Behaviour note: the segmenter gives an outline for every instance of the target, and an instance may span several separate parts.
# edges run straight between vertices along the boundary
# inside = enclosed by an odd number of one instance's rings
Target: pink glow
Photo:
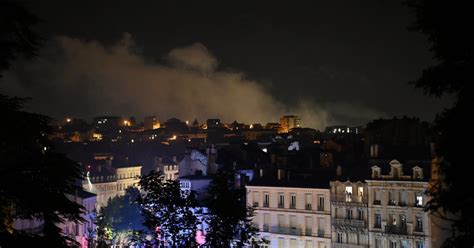
[[[205,235],[201,230],[197,230],[196,233],[196,242],[201,245],[205,243]]]
[[[82,243],[81,246],[83,248],[87,248],[88,246],[87,238],[83,236],[81,242]]]

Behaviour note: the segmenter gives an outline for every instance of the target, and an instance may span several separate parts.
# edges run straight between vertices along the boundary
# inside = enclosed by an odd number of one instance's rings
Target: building
[[[206,121],[207,125],[207,129],[212,129],[221,127],[221,124],[220,119],[209,119]]]
[[[424,211],[424,207],[428,200],[425,192],[429,186],[429,170],[425,170],[421,166],[403,166],[398,160],[392,160],[389,164],[375,165],[371,167],[371,175],[370,180],[366,180],[368,193],[368,219],[369,243],[370,247],[382,248],[427,248],[432,247],[431,238],[431,226],[429,213]]]
[[[93,243],[96,237],[96,195],[85,191],[79,187],[76,187],[75,194],[68,194],[66,195],[68,199],[77,203],[84,207],[84,211],[81,215],[82,221],[77,222],[66,219],[64,223],[56,224],[62,231],[63,235],[79,243],[83,247],[89,247],[89,244]],[[43,221],[40,219],[17,219],[14,223],[14,229],[21,231],[41,235]]]
[[[87,191],[91,192],[97,195],[97,203],[98,207],[102,207],[106,205],[109,199],[118,196],[125,195],[125,189],[129,187],[136,187],[139,181],[139,176],[141,176],[141,165],[126,166],[115,168],[111,166],[97,165],[99,166],[89,166],[86,170],[86,176],[83,182],[83,188]]]
[[[265,185],[253,186],[251,184],[246,186],[247,194],[247,203],[255,208],[255,215],[253,218],[253,223],[259,230],[260,237],[270,241],[269,247],[310,247],[327,248],[331,247],[331,221],[329,198],[330,190],[327,188],[307,188],[291,187],[269,186]]]
[[[152,130],[160,128],[160,123],[156,116],[148,116],[144,118],[144,129],[147,130]]]
[[[368,195],[367,184],[361,181],[352,182],[348,180],[345,182],[337,181],[333,181],[330,183],[331,189],[331,213],[332,235],[332,248],[360,248],[369,247],[368,220],[368,207],[367,203]]]
[[[295,115],[287,115],[289,116],[284,116],[280,118],[280,128],[279,132],[282,133],[287,133],[293,128],[299,128],[302,126],[301,123],[301,118]]]

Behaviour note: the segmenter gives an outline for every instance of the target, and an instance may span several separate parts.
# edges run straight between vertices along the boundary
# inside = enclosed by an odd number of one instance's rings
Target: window
[[[296,207],[296,194],[291,194],[290,197],[290,208],[295,209]]]
[[[279,237],[278,240],[278,248],[284,248],[285,246],[284,245],[284,241],[285,241],[283,237]]]
[[[382,241],[379,239],[375,239],[375,248],[382,248]]]
[[[408,245],[408,241],[406,240],[402,240],[401,242],[401,246],[399,247],[404,248],[408,248],[409,246]]]
[[[324,197],[323,195],[319,195],[319,201],[318,210],[320,211],[324,211]]]
[[[306,240],[305,243],[305,248],[313,248],[313,245],[311,240]]]
[[[324,226],[325,228],[325,223],[324,218],[320,218],[322,217],[318,218],[318,236],[320,237],[324,237],[325,233]]]
[[[290,218],[290,228],[292,229],[296,229],[297,223],[297,219],[295,215],[291,215]]]
[[[364,213],[363,209],[359,209],[358,212],[358,220],[364,220]]]
[[[352,186],[346,186],[345,189],[346,201],[348,202],[352,201]]]
[[[311,194],[307,193],[306,195],[305,193],[305,209],[308,210],[312,210],[312,199]]]
[[[278,208],[284,208],[284,195],[283,193],[279,193],[278,204]]]
[[[280,214],[279,214],[277,218],[277,221],[278,227],[283,227],[284,225],[284,215]]]
[[[423,232],[423,221],[421,216],[416,216],[416,220],[415,231],[419,232]]]
[[[400,198],[399,205],[402,206],[406,206],[407,204],[408,194],[409,193],[405,191],[401,191],[400,194]]]
[[[423,242],[421,241],[416,241],[416,248],[423,248],[424,246]]]
[[[311,236],[312,234],[312,228],[313,222],[312,217],[307,216],[306,218],[305,216],[305,232],[307,236]]]
[[[388,206],[389,205],[396,205],[395,196],[395,192],[388,191],[390,192],[388,192],[389,198]]]
[[[79,225],[76,224],[75,227],[75,235],[78,236],[79,236]]]
[[[258,207],[259,205],[259,193],[257,192],[253,192],[253,207]]]
[[[374,205],[381,205],[381,192],[379,191],[374,191]]]
[[[397,248],[397,242],[393,240],[391,240],[390,243],[390,248]]]
[[[263,206],[265,207],[269,207],[269,194],[270,193],[266,192],[264,194],[264,201]]]
[[[406,216],[403,214],[401,214],[400,217],[400,226],[402,227],[406,227]]]
[[[381,228],[381,215],[378,213],[376,213],[374,217],[375,221],[374,226],[374,228]]]
[[[352,209],[346,209],[346,219],[352,219]]]
[[[267,231],[269,231],[270,219],[270,215],[266,213],[264,214],[263,215],[263,231],[269,232]]]
[[[415,206],[417,207],[421,207],[423,204],[423,197],[419,192],[416,197],[416,201]]]
[[[343,243],[343,234],[341,233],[337,233],[337,243]]]

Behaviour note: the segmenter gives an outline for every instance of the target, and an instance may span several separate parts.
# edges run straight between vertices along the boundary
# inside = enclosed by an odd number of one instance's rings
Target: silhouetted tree
[[[197,218],[194,212],[197,208],[197,202],[193,191],[187,192],[181,191],[179,181],[163,181],[163,176],[157,173],[152,171],[149,175],[141,177],[139,184],[141,188],[141,194],[138,200],[142,208],[142,212],[145,219],[144,225],[149,228],[150,232],[155,236],[153,240],[158,240],[157,243],[162,246],[183,247],[189,247],[195,245],[195,240],[197,225]]]
[[[100,230],[100,235],[98,238],[101,244],[105,243],[105,239],[114,243],[118,242],[117,240],[113,241],[111,240],[117,238],[126,237],[130,242],[131,237],[138,232],[143,230],[144,228],[142,224],[143,220],[137,200],[140,193],[137,188],[130,187],[125,190],[125,195],[115,197],[109,200],[106,206],[100,209],[97,222],[98,226],[98,230]]]
[[[472,247],[474,243],[474,216],[471,211],[474,207],[474,187],[470,184],[473,175],[465,172],[469,171],[471,147],[464,142],[472,141],[472,124],[467,120],[474,102],[473,91],[474,74],[473,57],[474,39],[471,33],[474,28],[474,18],[469,1],[410,0],[406,2],[415,10],[416,18],[413,29],[426,35],[435,58],[436,64],[423,70],[422,76],[414,82],[415,86],[424,90],[426,94],[439,97],[446,95],[452,95],[455,99],[454,105],[436,117],[436,128],[440,136],[437,149],[437,156],[439,160],[439,171],[441,178],[434,186],[430,192],[432,199],[426,208],[434,214],[440,214],[446,219],[452,220],[452,237],[446,241],[444,245],[452,247]],[[448,213],[454,214],[456,218],[450,218]]]
[[[231,170],[229,171],[220,171],[214,175],[208,190],[208,216],[207,220],[209,227],[206,236],[206,245],[213,247],[229,247],[233,244],[240,248],[246,245],[257,243],[257,229],[252,224],[253,208],[246,206],[246,192],[245,188],[235,187],[235,172]]]
[[[50,119],[45,116],[24,111],[22,109],[27,99],[6,96],[0,94],[0,247],[62,247],[70,245],[73,241],[63,236],[57,224],[66,220],[80,221],[81,206],[67,198],[67,194],[74,195],[74,184],[81,176],[80,168],[77,164],[55,151],[48,137],[51,132]],[[30,27],[38,22],[38,18],[26,10],[22,5],[12,1],[0,1],[0,78],[4,69],[8,69],[14,59],[21,57],[30,58],[35,57],[40,38]],[[41,220],[43,224],[37,232],[22,232],[15,229],[12,222],[17,218],[30,219],[34,218]]]

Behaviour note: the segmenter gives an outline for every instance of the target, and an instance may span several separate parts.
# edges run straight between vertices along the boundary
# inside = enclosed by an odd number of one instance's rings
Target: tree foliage
[[[125,195],[115,197],[109,200],[106,206],[100,209],[97,222],[100,236],[98,238],[100,243],[103,244],[107,240],[113,243],[123,242],[118,238],[124,237],[124,241],[131,241],[133,237],[137,233],[141,232],[144,228],[142,224],[143,220],[137,199],[140,194],[138,188],[130,187],[125,190]]]
[[[452,237],[445,242],[444,246],[455,247],[472,247],[474,243],[474,217],[471,212],[474,207],[474,188],[469,184],[472,179],[470,173],[466,173],[469,165],[469,146],[463,145],[465,141],[470,141],[472,136],[471,126],[467,119],[474,102],[473,95],[474,68],[473,59],[474,38],[472,34],[474,19],[468,1],[455,1],[451,2],[438,0],[408,0],[408,5],[414,9],[416,14],[416,20],[412,29],[420,32],[427,36],[429,44],[437,63],[423,71],[422,76],[412,84],[421,89],[427,94],[439,97],[446,95],[452,95],[455,99],[453,106],[445,110],[436,118],[436,128],[441,137],[438,142],[437,156],[440,161],[439,165],[440,181],[436,182],[430,193],[432,198],[428,205],[428,210],[438,213],[444,213],[445,218],[449,212],[457,217],[452,220]]]
[[[141,206],[143,215],[145,220],[144,224],[154,236],[154,240],[157,240],[157,243],[163,246],[165,245],[175,247],[188,247],[194,245],[197,227],[197,218],[194,212],[197,207],[195,192],[185,192],[181,191],[179,181],[163,181],[163,176],[156,172],[151,171],[148,175],[141,177],[139,184],[141,188],[141,194],[138,200]]]
[[[242,247],[256,242],[257,230],[252,224],[253,209],[246,206],[246,193],[245,188],[235,187],[235,181],[234,172],[221,171],[214,175],[208,190],[209,195],[208,202],[208,216],[207,220],[209,227],[206,236],[206,244],[212,247],[229,247],[232,243],[238,247]]]

